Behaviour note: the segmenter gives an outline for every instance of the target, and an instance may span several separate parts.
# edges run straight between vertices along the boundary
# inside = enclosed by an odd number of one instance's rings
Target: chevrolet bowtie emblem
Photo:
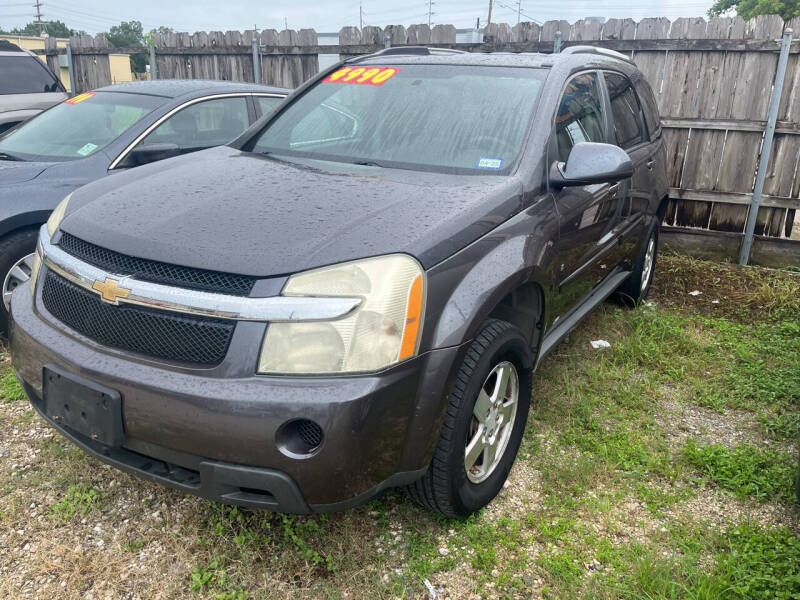
[[[93,283],[92,288],[99,293],[104,301],[117,305],[119,305],[118,298],[128,298],[132,290],[120,287],[119,288],[118,281],[107,277],[104,281],[97,280]]]

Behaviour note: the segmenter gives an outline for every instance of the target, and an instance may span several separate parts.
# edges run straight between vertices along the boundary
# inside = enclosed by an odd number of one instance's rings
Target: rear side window
[[[640,104],[629,78],[617,73],[605,72],[605,78],[610,98],[612,113],[614,121],[617,145],[624,149],[630,149],[645,140],[643,125],[644,121]]]
[[[27,55],[19,56],[0,56],[0,94],[4,95],[13,94],[41,93],[62,92],[60,84],[38,59]]]
[[[563,93],[556,119],[556,133],[559,161],[566,162],[574,145],[583,142],[605,142],[603,107],[599,90],[599,83],[596,73],[585,73],[573,77],[568,83]]]
[[[657,102],[651,87],[642,74],[637,72],[631,79],[641,102],[647,127],[653,140],[661,135],[661,126],[659,110]]]

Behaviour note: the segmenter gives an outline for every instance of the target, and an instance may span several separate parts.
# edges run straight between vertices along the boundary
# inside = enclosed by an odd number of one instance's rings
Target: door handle
[[[610,186],[609,185],[608,191],[609,195],[613,194],[619,191],[620,185],[621,184],[617,183]]]
[[[656,164],[656,160],[654,159],[649,160],[646,165],[649,170],[652,170],[655,164]]]

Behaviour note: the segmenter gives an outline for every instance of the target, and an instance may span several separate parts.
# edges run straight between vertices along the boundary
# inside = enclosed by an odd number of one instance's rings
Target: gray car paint
[[[269,377],[253,375],[266,324],[239,323],[226,361],[210,370],[159,362],[101,346],[76,334],[48,315],[26,287],[15,292],[11,344],[14,364],[36,404],[43,364],[53,363],[122,391],[129,438],[125,447],[185,468],[197,468],[199,458],[279,469],[297,483],[310,510],[340,508],[362,501],[385,486],[407,483],[420,475],[431,458],[455,376],[470,342],[487,317],[505,318],[521,328],[531,347],[522,364],[534,368],[544,336],[560,334],[555,319],[587,310],[602,297],[588,293],[577,306],[560,306],[558,301],[567,249],[559,248],[560,231],[568,225],[559,211],[559,196],[548,187],[547,176],[554,111],[566,77],[581,70],[608,68],[632,75],[636,69],[628,63],[598,56],[467,55],[451,57],[377,57],[360,60],[377,64],[489,64],[550,68],[521,160],[511,177],[462,176],[268,159],[243,154],[252,135],[269,121],[259,123],[231,146],[167,161],[92,184],[76,193],[62,225],[64,230],[115,250],[163,261],[265,276],[257,289],[278,294],[288,274],[299,269],[389,252],[407,251],[426,267],[428,287],[420,356],[377,374],[333,377]],[[619,245],[629,238],[622,261],[609,269],[616,281],[634,261],[650,227],[657,222],[667,194],[665,174],[652,177],[652,190],[640,200],[641,217],[619,233]],[[274,436],[281,423],[299,414],[318,421],[327,433],[321,450],[301,460],[289,459],[276,450]],[[176,200],[162,216],[156,200],[160,192]],[[663,144],[653,139],[652,150],[662,160]],[[580,201],[582,188],[575,188],[564,197]],[[304,512],[303,505],[277,508]]]

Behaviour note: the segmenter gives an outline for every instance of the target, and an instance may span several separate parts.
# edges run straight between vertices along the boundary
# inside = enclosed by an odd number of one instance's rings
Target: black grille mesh
[[[115,274],[130,275],[138,279],[185,288],[243,296],[248,296],[254,286],[255,278],[247,276],[186,267],[128,256],[92,244],[63,231],[58,244],[64,251],[84,261]]]
[[[311,449],[315,449],[322,443],[323,435],[321,427],[312,421],[304,419],[302,419],[297,422],[298,433],[300,437]]]
[[[224,320],[176,314],[132,306],[117,306],[102,302],[99,296],[73,284],[50,270],[46,276],[42,292],[43,305],[52,315],[74,330],[103,345],[167,360],[208,365],[220,364],[226,353],[236,324]]]

